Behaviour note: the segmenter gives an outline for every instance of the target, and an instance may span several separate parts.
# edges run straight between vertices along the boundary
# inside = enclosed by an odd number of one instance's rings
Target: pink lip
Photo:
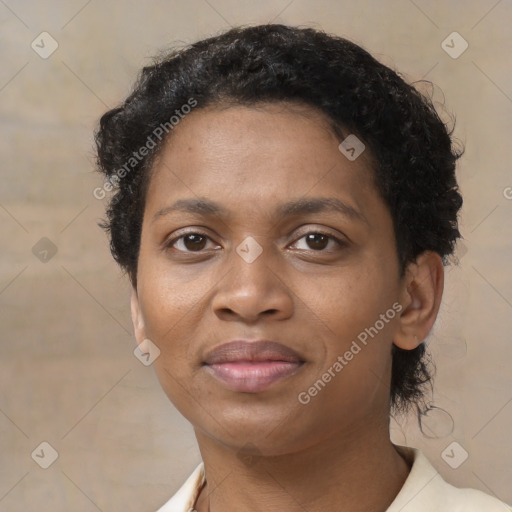
[[[205,361],[205,368],[230,388],[235,391],[256,393],[265,389],[275,382],[296,372],[304,362],[295,351],[276,342],[267,340],[248,341],[244,340],[235,340],[216,348],[209,353]]]

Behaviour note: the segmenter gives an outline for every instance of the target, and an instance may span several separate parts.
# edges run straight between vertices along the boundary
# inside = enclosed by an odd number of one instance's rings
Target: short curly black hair
[[[156,58],[151,65],[143,68],[132,92],[122,105],[104,113],[95,134],[99,170],[108,178],[103,189],[117,188],[107,208],[108,220],[101,225],[110,233],[112,255],[128,274],[133,285],[137,284],[137,266],[146,191],[152,164],[155,157],[176,124],[193,106],[197,109],[209,106],[237,104],[244,105],[284,101],[305,104],[325,113],[336,135],[353,133],[365,143],[374,159],[374,177],[377,188],[388,207],[393,221],[399,266],[403,276],[408,263],[427,250],[438,252],[446,265],[460,235],[457,216],[462,204],[455,173],[455,165],[463,150],[457,150],[452,140],[453,129],[444,124],[435,109],[432,100],[404,81],[398,73],[379,62],[361,47],[343,38],[310,28],[289,27],[279,23],[258,26],[238,27]],[[424,396],[424,386],[432,380],[431,362],[424,343],[411,351],[392,346],[391,406],[395,412],[406,412],[411,404],[418,405]]]

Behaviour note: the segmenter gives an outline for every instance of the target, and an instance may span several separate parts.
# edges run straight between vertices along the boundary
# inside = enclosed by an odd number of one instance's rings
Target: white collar
[[[412,465],[410,472],[402,488],[386,512],[512,512],[512,508],[497,499],[477,490],[456,488],[445,481],[420,450],[410,447],[395,445],[400,454]],[[201,489],[205,482],[204,464],[201,462],[171,499],[156,512],[191,512]]]

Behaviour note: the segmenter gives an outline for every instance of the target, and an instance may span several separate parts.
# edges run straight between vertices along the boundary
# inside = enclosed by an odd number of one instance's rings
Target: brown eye
[[[190,232],[175,238],[168,243],[166,246],[180,252],[200,252],[205,248],[210,238],[202,233]]]
[[[206,243],[206,238],[201,235],[197,234],[189,234],[184,236],[184,246],[189,250],[194,251],[203,249]]]
[[[323,250],[328,245],[329,237],[321,233],[311,233],[305,236],[306,242],[311,249],[318,250]]]
[[[329,247],[329,244],[332,243],[339,248],[345,247],[347,244],[333,235],[326,233],[315,231],[311,231],[306,233],[293,244],[297,249],[309,251],[324,252],[331,252],[325,249],[331,249],[334,247]],[[302,247],[297,247],[298,243],[302,243]]]

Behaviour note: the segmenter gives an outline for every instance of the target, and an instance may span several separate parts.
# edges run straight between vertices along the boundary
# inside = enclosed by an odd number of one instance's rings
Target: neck
[[[347,512],[385,512],[402,487],[410,471],[409,465],[395,449],[389,438],[389,430],[387,425],[370,436],[334,436],[301,451],[278,456],[250,456],[226,447],[196,430],[197,437],[205,468],[206,482],[195,505],[196,512],[233,512],[242,510],[251,512],[343,510]]]

